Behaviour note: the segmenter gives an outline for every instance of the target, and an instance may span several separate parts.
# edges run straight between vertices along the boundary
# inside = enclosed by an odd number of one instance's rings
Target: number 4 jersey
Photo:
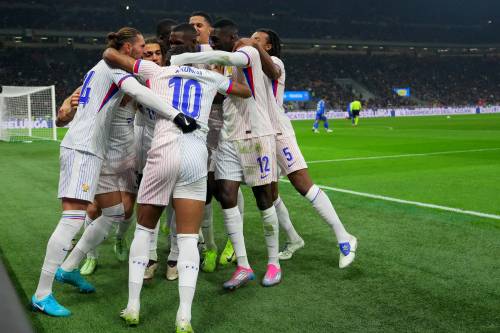
[[[150,88],[157,94],[165,98],[166,102],[186,115],[195,119],[200,126],[205,140],[208,129],[208,122],[213,100],[217,92],[226,95],[232,90],[232,81],[228,78],[218,73],[212,71],[186,66],[175,66],[161,67],[150,61],[142,60],[136,60],[134,67],[134,74],[145,81],[149,81]]]
[[[120,91],[120,87],[123,81],[132,76],[123,70],[110,68],[102,59],[85,76],[80,96],[78,109],[69,129],[62,142],[61,146],[68,148],[90,153],[104,159],[108,142],[111,123],[114,113],[122,98],[124,93]]]

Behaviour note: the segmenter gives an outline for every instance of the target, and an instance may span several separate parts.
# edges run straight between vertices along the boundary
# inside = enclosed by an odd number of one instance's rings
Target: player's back
[[[85,75],[83,85],[81,90],[78,109],[69,129],[60,146],[91,153],[101,158],[105,157],[112,117],[116,108],[124,94],[119,90],[119,86],[123,78],[127,77],[127,73],[121,70],[111,69],[102,59]]]
[[[241,52],[247,56],[248,62],[247,67],[243,68],[230,67],[226,67],[226,75],[230,76],[234,81],[242,83],[247,83],[252,93],[252,97],[248,98],[242,98],[234,96],[230,96],[224,100],[223,106],[224,116],[224,122],[221,134],[224,140],[236,140],[275,134],[267,109],[268,105],[268,97],[265,82],[266,78],[262,70],[262,66],[259,53],[255,48],[246,45],[235,52]]]
[[[200,69],[188,66],[172,66],[164,67],[154,66],[150,63],[141,61],[138,66],[139,76],[143,70],[146,79],[148,79],[150,87],[155,93],[165,98],[166,101],[176,109],[188,116],[195,119],[201,128],[201,133],[205,138],[208,131],[208,121],[210,114],[213,100],[218,91],[225,93],[230,87],[230,82],[223,76],[219,74],[208,70]]]

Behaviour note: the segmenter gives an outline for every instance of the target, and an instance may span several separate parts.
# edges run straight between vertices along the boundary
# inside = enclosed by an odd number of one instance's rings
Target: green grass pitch
[[[338,270],[338,251],[331,231],[320,219],[307,201],[294,191],[290,184],[282,182],[279,190],[294,223],[307,244],[291,261],[282,262],[284,276],[282,284],[273,288],[263,288],[257,282],[230,294],[222,291],[221,284],[232,274],[233,268],[220,269],[212,274],[200,273],[193,309],[193,328],[200,332],[500,332],[500,220],[393,202],[326,190],[348,230],[360,239],[356,260],[348,269]],[[496,215],[500,215],[500,115],[468,115],[470,116],[361,119],[359,127],[353,128],[347,120],[332,120],[333,133],[312,134],[310,121],[294,122],[299,143],[307,161],[338,160],[309,164],[315,184]],[[56,198],[58,175],[58,145],[53,142],[0,143],[1,197],[0,216],[1,254],[11,273],[22,301],[27,304],[36,287],[47,241],[60,216],[59,202]],[[98,288],[96,294],[80,295],[73,288],[55,283],[55,297],[74,312],[70,318],[51,318],[38,313],[27,313],[37,331],[54,332],[172,332],[178,303],[177,283],[164,280],[165,267],[160,269],[154,281],[143,288],[140,326],[134,329],[127,329],[117,315],[127,302],[128,267],[114,260],[111,240],[99,247],[100,257],[98,271],[88,279]],[[260,217],[249,191],[246,187],[245,236],[249,257],[258,279],[262,278],[266,264],[266,254]],[[218,244],[221,249],[226,241],[219,208],[214,217]],[[159,246],[160,261],[165,263],[166,237],[162,236]],[[390,158],[363,158],[415,154]]]

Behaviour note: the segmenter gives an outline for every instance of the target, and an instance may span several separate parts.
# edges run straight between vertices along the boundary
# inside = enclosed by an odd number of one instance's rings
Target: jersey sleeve
[[[111,80],[120,88],[123,82],[127,79],[132,77],[133,79],[133,75],[127,72],[120,69],[110,68],[110,72]]]
[[[247,63],[245,67],[260,66],[260,58],[259,51],[253,47],[249,46],[245,46],[235,51],[238,52],[243,53],[246,57],[247,59]]]
[[[145,81],[149,80],[150,79],[154,76],[160,71],[161,71],[161,67],[159,66],[155,63],[151,61],[138,59],[135,63],[133,70],[134,75],[135,75]]]
[[[278,79],[279,83],[284,85],[285,83],[285,74],[284,76],[285,71],[284,64],[282,60],[274,56],[271,57],[271,58],[276,68],[278,68],[281,74],[279,78]]]
[[[220,94],[224,95],[228,95],[232,90],[233,85],[233,81],[230,78],[215,72],[211,71],[209,71],[210,75],[215,83],[216,84],[217,90]]]

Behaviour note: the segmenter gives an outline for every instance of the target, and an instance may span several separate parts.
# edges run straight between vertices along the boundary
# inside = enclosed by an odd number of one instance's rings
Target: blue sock
[[[326,129],[330,128],[329,127],[328,121],[324,121],[324,128]]]
[[[315,129],[318,129],[319,122],[317,121],[315,121],[313,125],[314,130]]]

